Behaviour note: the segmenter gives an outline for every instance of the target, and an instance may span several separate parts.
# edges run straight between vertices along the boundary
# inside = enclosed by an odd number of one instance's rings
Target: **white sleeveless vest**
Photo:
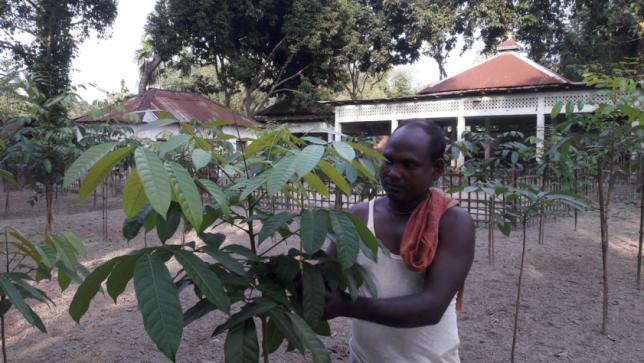
[[[350,343],[350,362],[375,363],[459,363],[460,359],[458,353],[459,341],[454,297],[438,324],[415,328],[396,328],[361,320],[353,319],[352,326],[352,337]],[[420,292],[423,288],[425,271],[413,272],[408,269],[399,255],[392,254],[388,257],[379,251],[377,264],[360,253],[357,261],[371,274],[378,291],[378,298],[384,298],[402,296]],[[374,199],[369,204],[368,227],[375,236],[374,219]],[[366,289],[361,289],[360,296],[369,296]]]

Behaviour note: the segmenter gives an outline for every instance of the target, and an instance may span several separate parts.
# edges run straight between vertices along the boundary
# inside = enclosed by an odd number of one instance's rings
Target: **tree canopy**
[[[0,41],[0,50],[9,52],[15,60],[26,66],[30,73],[37,76],[39,90],[49,97],[56,95],[69,86],[69,78],[70,64],[76,53],[79,43],[87,37],[94,30],[100,35],[105,34],[115,18],[117,13],[116,0],[5,0],[0,5],[0,27],[2,34]]]

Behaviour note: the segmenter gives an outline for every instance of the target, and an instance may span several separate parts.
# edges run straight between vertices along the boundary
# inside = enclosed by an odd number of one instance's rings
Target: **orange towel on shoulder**
[[[426,199],[418,205],[411,215],[404,232],[400,248],[400,254],[403,260],[409,269],[413,271],[420,271],[427,268],[433,261],[437,249],[438,241],[439,222],[442,216],[448,209],[459,203],[438,189],[432,188]],[[461,288],[458,293],[457,298],[457,311],[462,310],[463,289]]]

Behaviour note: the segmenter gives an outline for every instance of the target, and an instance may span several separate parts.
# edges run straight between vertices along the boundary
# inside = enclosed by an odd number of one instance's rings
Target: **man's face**
[[[407,126],[399,129],[391,136],[384,150],[383,154],[387,159],[381,167],[380,176],[383,187],[388,197],[398,202],[408,203],[417,201],[425,196],[433,181],[442,174],[443,164],[442,160],[433,162],[430,159],[429,150],[430,138],[422,128],[414,126]]]

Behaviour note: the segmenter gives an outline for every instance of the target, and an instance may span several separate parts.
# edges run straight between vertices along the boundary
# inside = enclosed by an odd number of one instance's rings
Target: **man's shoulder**
[[[470,214],[463,207],[455,206],[446,210],[441,218],[439,226],[439,234],[444,235],[461,235],[465,232],[474,230],[474,222]]]
[[[368,217],[369,206],[369,202],[362,202],[351,206],[347,211],[355,215],[361,219],[361,220],[366,221]]]

